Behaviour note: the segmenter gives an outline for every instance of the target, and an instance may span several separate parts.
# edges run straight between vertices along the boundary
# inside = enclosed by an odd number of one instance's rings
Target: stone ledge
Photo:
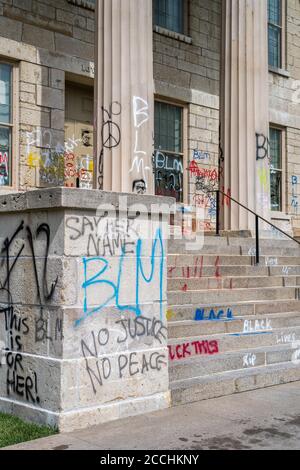
[[[111,204],[116,208],[122,210],[122,206],[119,206],[119,196],[127,197],[127,202],[128,206],[135,204],[140,204],[145,206],[149,212],[152,205],[164,204],[170,207],[175,203],[175,198],[147,195],[139,195],[128,193],[107,192],[98,190],[91,190],[72,188],[57,187],[30,191],[22,193],[16,193],[0,195],[0,213],[7,213],[36,210],[64,208],[67,209],[78,209],[96,210],[100,204]]]

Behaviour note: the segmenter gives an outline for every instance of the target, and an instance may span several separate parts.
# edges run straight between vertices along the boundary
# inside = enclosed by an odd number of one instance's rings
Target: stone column
[[[268,105],[268,48],[267,25],[267,0],[223,0],[223,9],[222,66],[221,89],[221,144],[224,158],[223,165],[223,174],[221,184],[227,194],[230,189],[231,196],[243,204],[266,218],[270,219],[270,183],[268,149],[269,110]],[[224,209],[224,229],[229,230],[254,230],[254,216],[233,203],[227,205],[225,200]]]
[[[154,80],[153,74],[152,17],[152,0],[98,0],[97,4],[96,71],[96,98],[95,102],[96,130],[96,156],[95,188],[123,192],[132,192],[153,194],[154,188],[152,165],[153,137]]]

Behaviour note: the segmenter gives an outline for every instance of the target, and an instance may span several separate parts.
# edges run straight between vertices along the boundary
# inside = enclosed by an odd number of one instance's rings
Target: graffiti
[[[193,152],[193,160],[209,160],[210,158],[210,154],[207,152],[203,152],[195,149]]]
[[[146,182],[143,180],[134,180],[132,189],[134,193],[139,194],[141,195],[145,194],[146,190]]]
[[[259,332],[266,331],[270,331],[274,328],[272,328],[272,324],[270,319],[263,319],[259,320],[245,320],[244,322],[243,333],[249,334]]]
[[[29,167],[39,169],[40,181],[45,184],[56,185],[70,187],[80,187],[90,189],[92,188],[93,157],[88,155],[84,156],[75,156],[75,150],[78,145],[83,142],[83,139],[75,139],[74,136],[66,139],[63,145],[60,143],[54,144],[54,139],[50,130],[37,130],[34,132],[26,132],[26,147],[27,163]],[[32,149],[33,146],[42,148],[39,151]]]
[[[292,178],[292,195],[291,206],[293,209],[295,215],[299,214],[298,213],[298,198],[297,189],[298,181],[298,177],[293,175]]]
[[[295,341],[297,342],[293,342],[291,346],[294,351],[293,352],[291,360],[294,365],[299,365],[300,363],[300,341]]]
[[[50,227],[46,224],[39,225],[33,236],[31,228],[22,221],[10,238],[6,238],[0,253],[3,256],[4,276],[0,285],[0,294],[7,298],[6,303],[2,300],[3,305],[0,309],[0,313],[4,316],[4,329],[8,333],[9,343],[6,348],[5,359],[5,363],[7,367],[7,375],[6,379],[7,391],[7,396],[14,394],[32,403],[39,403],[37,374],[33,371],[29,373],[25,372],[23,360],[23,350],[22,337],[29,335],[29,319],[15,311],[11,281],[11,277],[18,264],[25,247],[25,240],[21,245],[16,244],[18,251],[14,256],[12,253],[12,248],[19,234],[24,233],[31,252],[31,258],[36,288],[37,297],[40,308],[40,316],[35,322],[35,338],[36,342],[43,341],[44,337],[40,337],[41,321],[43,325],[43,332],[46,332],[42,303],[50,301],[52,298],[58,282],[58,278],[49,286],[47,277],[48,267],[48,259],[50,240]],[[39,276],[35,251],[35,241],[42,235],[44,235],[46,242],[43,260],[42,277]]]
[[[292,333],[286,334],[282,333],[278,335],[276,335],[276,340],[277,344],[287,344],[292,343],[296,341],[296,333]]]
[[[134,352],[122,353],[108,357],[100,355],[102,346],[107,346],[110,340],[110,334],[108,329],[101,329],[97,335],[93,332],[91,334],[91,340],[88,344],[85,340],[81,340],[81,347],[82,355],[85,360],[85,367],[90,379],[91,384],[94,394],[97,394],[99,385],[101,388],[111,377],[113,381],[127,377],[132,377],[139,374],[143,375],[152,371],[158,371],[167,366],[167,358],[165,353],[149,351],[140,353]],[[118,338],[118,343],[124,342],[124,338]],[[160,323],[160,330],[165,327]],[[150,322],[153,320],[143,319]],[[135,332],[134,336],[138,334]]]
[[[176,266],[177,260],[175,262],[175,266],[168,267],[168,276],[170,279],[175,278],[180,276],[174,276],[174,270],[181,270],[181,277],[187,279],[199,278],[199,279],[203,277],[204,260],[204,256],[197,256],[194,261],[192,266],[184,266],[180,267]],[[215,270],[214,276],[217,278],[221,278],[220,267],[221,267],[220,262],[220,256],[217,256],[214,262]]]
[[[114,117],[121,115],[122,110],[121,103],[115,101],[110,104],[109,108],[101,107],[102,113],[101,141],[101,149],[99,157],[98,168],[98,188],[103,190],[103,162],[105,149],[110,149],[110,150],[119,146],[121,141],[121,131],[119,125],[114,121]]]
[[[262,160],[266,158],[266,157],[269,158],[269,149],[270,143],[268,137],[262,134],[256,133],[256,160]]]
[[[170,361],[180,360],[184,359],[193,355],[214,355],[219,353],[219,345],[217,341],[213,340],[211,341],[196,341],[174,345],[169,345],[168,347],[169,353],[169,357]]]
[[[131,217],[117,219],[108,217],[107,213],[99,217],[82,217],[74,216],[66,218],[66,226],[68,230],[68,236],[71,241],[75,241],[85,239],[87,256],[113,256],[124,253],[125,255],[134,254],[135,245],[138,238],[138,233],[134,225],[135,221],[136,215]]]
[[[135,141],[133,155],[133,160],[131,168],[130,173],[134,172],[140,175],[139,181],[143,181],[145,184],[144,194],[147,189],[147,179],[146,172],[149,172],[151,170],[149,166],[145,166],[144,157],[147,157],[147,152],[143,150],[139,150],[139,141],[141,129],[143,125],[149,121],[149,106],[147,101],[139,97],[135,96],[133,98],[133,114],[135,134]],[[139,194],[141,194],[141,185],[138,186]],[[133,189],[137,189],[134,185]]]
[[[249,354],[244,355],[243,360],[243,367],[247,367],[246,368],[250,367],[254,367],[256,363],[256,355],[251,353],[247,353]]]
[[[118,344],[126,342],[129,338],[134,339],[141,337],[151,337],[158,341],[162,345],[167,338],[167,329],[161,320],[153,318],[149,318],[142,316],[140,316],[133,319],[130,318],[122,319],[115,323],[122,326],[122,330],[123,336],[119,336],[117,339]]]
[[[271,266],[269,267],[276,266],[278,265],[278,259],[276,258],[266,258],[265,263],[266,266]]]
[[[166,315],[166,319],[169,321],[173,320],[171,319],[174,318],[175,314],[173,310],[172,309],[168,309]]]
[[[210,321],[229,320],[233,320],[233,313],[231,308],[227,308],[227,311],[221,309],[218,311],[216,311],[212,308],[207,316],[205,313],[205,309],[197,309],[195,315],[195,321]]]
[[[129,290],[128,279],[123,273],[124,264],[126,260],[126,254],[123,249],[118,262],[117,278],[115,281],[111,279],[110,274],[111,266],[109,261],[105,257],[83,258],[84,280],[82,287],[84,294],[84,314],[82,318],[76,321],[76,326],[90,316],[101,312],[105,306],[113,302],[116,308],[121,312],[132,312],[137,316],[141,316],[140,298],[141,294],[141,284],[145,283],[149,285],[153,282],[155,274],[158,273],[159,279],[159,287],[160,311],[161,319],[163,316],[163,283],[164,261],[164,248],[161,229],[158,229],[153,241],[150,262],[151,267],[149,277],[145,273],[142,258],[143,241],[139,238],[135,246],[135,272],[132,278],[134,284],[135,300],[135,305],[121,305],[120,300],[120,294],[122,283],[126,284],[126,289]],[[90,288],[95,286],[108,287],[111,291],[111,296],[107,295],[107,298],[101,300],[102,289],[99,288],[99,305],[93,308],[89,306],[89,292]],[[100,270],[89,278],[89,268],[92,266],[95,270],[95,265]],[[107,277],[103,277],[106,273]],[[158,270],[156,269],[158,263]]]
[[[192,161],[189,166],[188,171],[189,171],[191,176],[194,176],[207,179],[210,181],[218,181],[219,176],[218,175],[218,171],[215,169],[208,169],[199,167],[199,165],[196,161]]]
[[[9,167],[8,169],[9,163],[9,156],[8,152],[0,152],[0,186],[7,186],[9,183]]]
[[[157,150],[154,155],[155,186],[157,195],[172,196],[176,198],[177,202],[182,202],[183,198],[183,160],[181,156],[167,155],[162,152]]]
[[[259,169],[258,167],[258,174],[260,183],[264,191],[269,191],[269,169],[264,167],[260,167]]]

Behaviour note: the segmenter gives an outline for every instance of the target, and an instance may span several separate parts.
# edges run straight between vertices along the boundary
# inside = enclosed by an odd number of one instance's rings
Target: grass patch
[[[50,436],[56,434],[57,430],[49,427],[36,425],[37,424],[28,423],[23,421],[19,418],[6,414],[0,413],[0,448],[28,441]]]

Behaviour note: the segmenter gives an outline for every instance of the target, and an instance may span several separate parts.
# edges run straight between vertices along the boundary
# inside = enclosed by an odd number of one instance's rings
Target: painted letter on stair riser
[[[191,343],[185,343],[174,345],[168,345],[169,353],[169,357],[170,361],[179,360],[184,359],[193,355],[213,355],[219,353],[219,346],[217,341],[195,341]]]

